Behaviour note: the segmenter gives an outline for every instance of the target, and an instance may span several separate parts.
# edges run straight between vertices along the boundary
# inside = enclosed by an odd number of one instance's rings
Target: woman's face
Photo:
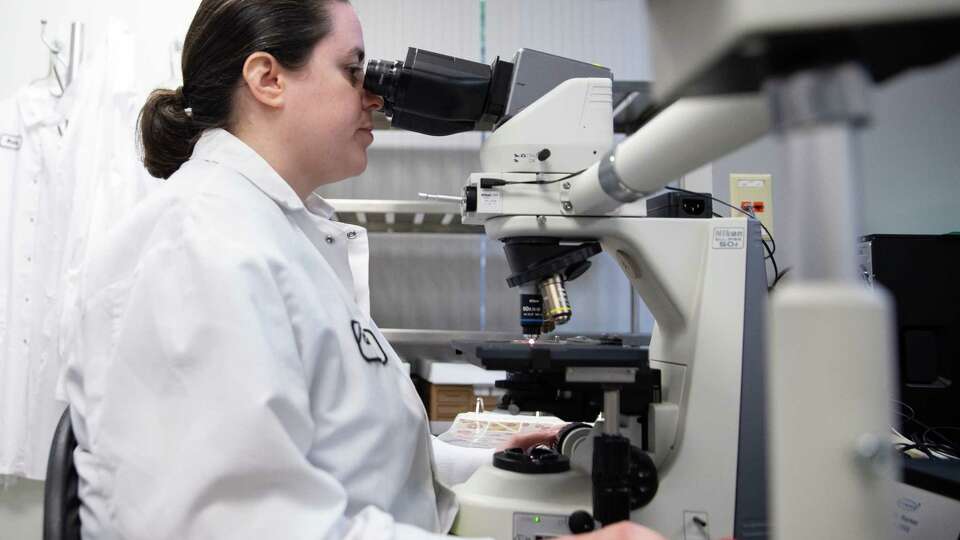
[[[286,139],[297,159],[299,169],[307,173],[316,185],[326,184],[360,174],[367,165],[366,149],[373,142],[372,125],[372,112],[382,107],[382,99],[366,91],[362,88],[364,48],[361,25],[352,7],[348,4],[334,1],[327,5],[332,21],[332,31],[316,45],[307,64],[290,78],[288,86],[285,90]]]

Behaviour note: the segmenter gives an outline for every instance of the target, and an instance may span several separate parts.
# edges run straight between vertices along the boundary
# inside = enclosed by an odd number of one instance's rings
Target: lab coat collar
[[[315,192],[312,192],[305,201],[306,208],[313,213],[327,219],[332,219],[335,213],[335,208],[329,203]]]
[[[215,163],[231,168],[246,178],[284,209],[294,211],[305,209],[328,220],[333,216],[335,211],[332,206],[315,193],[311,193],[304,204],[290,185],[272,168],[268,162],[249,146],[231,133],[221,128],[214,128],[203,132],[194,149],[191,159],[197,159]]]

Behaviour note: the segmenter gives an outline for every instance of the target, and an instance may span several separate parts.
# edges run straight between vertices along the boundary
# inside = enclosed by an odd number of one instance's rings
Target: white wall
[[[40,40],[40,19],[48,19],[48,40],[58,39],[64,44],[69,43],[69,23],[78,21],[86,25],[88,47],[101,35],[107,18],[113,16],[125,22],[137,37],[138,79],[145,86],[156,84],[169,78],[169,47],[176,39],[181,41],[200,0],[167,0],[160,2],[145,0],[0,0],[0,33],[8,44],[17,44],[2,56],[5,68],[0,71],[0,98],[9,95],[27,81],[47,75],[48,52]],[[640,0],[487,0],[487,61],[497,54],[509,58],[520,47],[534,48],[604,64],[612,68],[617,77],[625,79],[646,79],[650,72],[650,61],[644,47],[628,48],[619,46],[624,38],[646,43],[646,17]],[[481,59],[480,24],[480,0],[353,0],[354,5],[363,23],[368,57],[402,59],[408,45],[477,60]]]
[[[960,230],[960,110],[960,59],[955,59],[947,64],[916,71],[900,77],[877,89],[872,100],[873,125],[864,132],[862,154],[866,218],[864,233],[895,233],[938,234]]]
[[[47,50],[40,40],[40,19],[48,19],[48,40],[58,39],[65,45],[69,43],[69,26],[72,21],[84,23],[87,34],[86,45],[89,49],[103,32],[107,18],[113,16],[125,22],[137,37],[138,80],[144,87],[155,85],[170,77],[170,46],[176,40],[182,40],[199,0],[167,0],[160,2],[141,0],[32,0],[28,2],[13,0],[0,0],[0,33],[8,44],[16,44],[16,48],[8,48],[6,53],[0,53],[4,67],[0,72],[0,99],[9,95],[22,85],[47,73],[48,59]]]

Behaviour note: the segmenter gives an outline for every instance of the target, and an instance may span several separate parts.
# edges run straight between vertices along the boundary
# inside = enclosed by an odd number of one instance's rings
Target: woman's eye
[[[363,69],[359,66],[348,66],[346,69],[347,72],[354,84],[359,84]]]

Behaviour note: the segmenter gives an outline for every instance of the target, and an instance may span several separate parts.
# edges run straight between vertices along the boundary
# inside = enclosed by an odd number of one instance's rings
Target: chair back
[[[68,407],[63,413],[55,430],[48,461],[47,474],[44,490],[43,531],[43,540],[81,540],[79,515],[80,501],[78,494],[78,477],[74,462],[74,450],[78,444],[73,431]]]

